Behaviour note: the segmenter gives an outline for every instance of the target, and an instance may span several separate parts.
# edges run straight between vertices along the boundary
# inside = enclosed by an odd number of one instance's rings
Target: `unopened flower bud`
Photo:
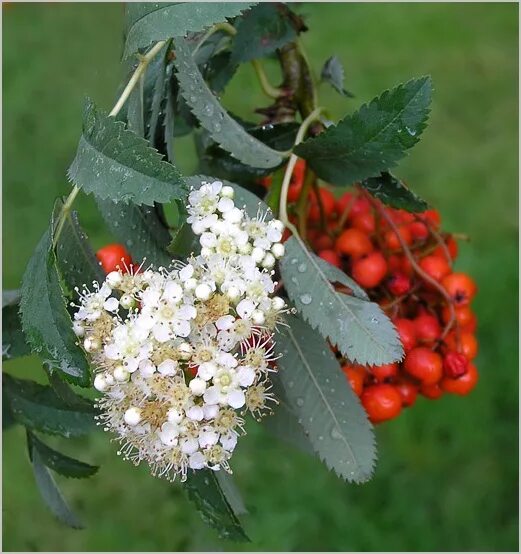
[[[265,256],[265,250],[261,248],[257,247],[254,247],[251,253],[251,256],[255,263],[257,263],[257,264],[261,262]]]
[[[141,411],[139,408],[135,407],[130,407],[132,408],[127,409],[124,415],[124,421],[130,426],[134,426],[138,424],[141,420]]]
[[[232,302],[236,302],[240,297],[241,295],[240,291],[237,287],[232,285],[226,290],[226,295]]]
[[[277,311],[278,311],[282,310],[285,306],[285,301],[280,297],[273,297],[272,300],[272,308]]]
[[[94,379],[94,388],[99,391],[102,392],[106,391],[108,387],[108,383],[106,381],[105,377],[101,374],[97,374]]]
[[[233,199],[234,197],[234,191],[233,187],[226,185],[222,187],[221,192],[221,196],[227,198]]]
[[[189,386],[193,394],[197,396],[200,396],[205,392],[206,388],[206,383],[203,379],[197,378],[195,378],[190,381]]]
[[[274,256],[270,253],[267,253],[262,261],[262,267],[267,268],[265,269],[270,269],[274,267],[276,261]]]
[[[135,307],[136,306],[136,302],[134,298],[130,295],[128,294],[124,294],[120,299],[120,304],[124,309],[129,310]]]
[[[128,381],[130,374],[124,367],[120,365],[115,368],[113,372],[113,375],[116,381],[123,382],[124,382]]]
[[[88,352],[90,353],[98,351],[101,347],[101,343],[100,343],[99,339],[98,339],[94,337],[87,337],[84,341],[84,349]]]
[[[285,248],[283,244],[281,243],[276,243],[272,245],[271,251],[273,255],[276,259],[279,259],[283,257],[285,252]]]
[[[198,285],[195,290],[195,296],[200,300],[205,301],[209,299],[212,293],[210,286],[204,283],[199,285]]]
[[[260,310],[257,309],[252,312],[251,318],[253,322],[257,325],[262,325],[265,321],[265,317],[264,313]]]
[[[116,288],[121,284],[122,280],[122,274],[118,271],[111,271],[106,277],[106,281],[108,285],[112,288]]]
[[[194,278],[189,278],[184,282],[184,286],[185,290],[194,290],[197,286],[197,280]]]
[[[84,336],[85,332],[85,329],[83,325],[80,321],[74,321],[73,324],[73,330],[76,336],[80,337]]]

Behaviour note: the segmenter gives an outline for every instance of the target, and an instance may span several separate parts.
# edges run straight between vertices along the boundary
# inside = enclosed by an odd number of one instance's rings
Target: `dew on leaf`
[[[305,293],[300,296],[300,300],[304,305],[308,305],[312,302],[312,298],[310,294],[306,293]]]

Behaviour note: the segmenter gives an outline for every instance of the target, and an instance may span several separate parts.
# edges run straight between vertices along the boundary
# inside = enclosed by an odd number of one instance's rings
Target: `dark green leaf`
[[[186,258],[192,254],[197,255],[200,250],[199,237],[193,233],[190,224],[184,222],[176,230],[168,247],[168,252],[173,255],[179,258]]]
[[[248,513],[241,494],[234,480],[232,475],[224,471],[219,471],[215,473],[217,481],[223,492],[226,499],[232,510],[237,516],[244,515]]]
[[[341,62],[337,56],[331,56],[325,63],[321,72],[321,79],[326,82],[327,82],[341,94],[348,97],[354,97],[353,94],[344,88],[344,69]]]
[[[6,430],[15,425],[17,422],[12,411],[11,406],[6,388],[2,386],[2,431]]]
[[[156,267],[163,266],[167,268],[173,259],[166,250],[170,240],[170,233],[159,217],[160,206],[155,207],[130,205],[115,203],[110,200],[97,198],[97,205],[107,226],[112,234],[122,243],[126,246],[134,261],[139,264],[145,259]]]
[[[51,448],[40,440],[32,433],[28,431],[27,436],[28,443],[30,450],[34,456],[34,451],[38,452],[41,462],[50,469],[66,477],[79,478],[84,478],[92,476],[98,471],[99,467],[88,464],[65,455]]]
[[[176,42],[176,58],[175,63],[178,79],[183,97],[203,127],[207,129],[212,138],[216,142],[224,149],[231,153],[240,161],[251,166],[264,168],[277,166],[283,161],[280,153],[270,148],[246,132],[246,130],[226,112],[218,100],[212,93],[205,82],[192,56],[192,50],[187,41],[179,38]]]
[[[186,190],[184,182],[180,174],[174,166],[162,160],[162,156],[143,139],[127,129],[124,124],[101,112],[89,100],[86,105],[83,130],[76,156],[68,171],[70,179],[87,193],[93,192],[97,197],[118,202],[152,205],[156,202],[163,203],[175,199],[185,198]]]
[[[362,186],[375,197],[382,201],[385,204],[394,208],[406,210],[410,212],[422,212],[428,209],[428,204],[404,185],[404,183],[388,172],[384,172],[377,177],[367,179],[361,182]]]
[[[31,354],[31,350],[25,339],[22,329],[19,313],[19,308],[18,304],[10,304],[2,308],[2,360],[8,360],[29,355]]]
[[[83,525],[77,517],[71,510],[61,493],[52,475],[49,470],[45,465],[37,449],[32,449],[30,444],[28,444],[29,453],[37,486],[45,503],[58,520],[70,527],[77,529],[83,528]]]
[[[238,64],[231,60],[231,52],[224,51],[210,58],[203,73],[205,79],[211,91],[215,94],[221,94],[224,90],[226,86],[233,76],[238,68]]]
[[[280,269],[286,291],[297,309],[307,321],[325,337],[331,340],[349,360],[364,364],[379,365],[399,360],[403,354],[403,349],[396,330],[389,319],[377,304],[369,301],[363,290],[339,270],[311,253],[297,238],[292,237],[285,243],[286,253],[280,264]],[[349,287],[355,296],[337,292],[333,286],[336,281]]]
[[[297,34],[288,13],[289,9],[281,3],[266,2],[258,4],[241,17],[236,24],[237,32],[233,42],[232,59],[236,62],[243,62],[267,56],[286,44],[294,40]]]
[[[182,37],[191,32],[198,32],[215,23],[224,21],[228,18],[236,16],[250,7],[253,3],[239,2],[182,2],[180,3],[156,3],[144,4],[134,6],[133,3],[127,3],[127,32],[125,48],[123,56],[125,58],[135,53],[140,49],[148,47],[151,43],[174,37]]]
[[[207,469],[189,473],[185,485],[189,497],[195,504],[205,522],[217,530],[221,538],[242,542],[249,541],[237,517],[233,511],[217,481],[215,474],[212,470]]]
[[[135,133],[140,137],[144,137],[145,133],[144,108],[144,81],[142,77],[132,91],[127,102],[127,128]]]
[[[81,290],[84,284],[90,287],[93,281],[102,282],[105,276],[98,260],[78,220],[77,212],[66,211],[63,227],[56,246],[56,255],[59,272],[62,279],[62,284],[66,285],[71,295],[77,300],[77,294],[72,292],[76,287]],[[52,227],[56,228],[57,220],[63,205],[62,200],[57,200],[54,207],[52,222]]]
[[[91,401],[75,392],[69,384],[61,379],[59,373],[48,366],[49,365],[44,364],[44,370],[46,371],[49,383],[57,397],[69,408],[73,410],[79,410],[80,412],[87,411],[93,411],[93,406]]]
[[[93,406],[89,404],[72,408],[59,397],[51,387],[38,384],[30,380],[18,379],[3,373],[3,386],[7,393],[14,418],[20,423],[31,429],[45,433],[61,435],[67,438],[88,434],[97,428],[94,418],[96,412]]]
[[[345,185],[377,175],[382,171],[392,167],[405,155],[407,150],[417,143],[422,132],[426,126],[431,98],[431,78],[423,77],[400,85],[384,93],[363,106],[356,112],[340,121],[336,126],[332,125],[317,137],[306,140],[295,148],[295,153],[308,161],[312,169],[323,179],[333,184]]]
[[[314,449],[327,466],[348,481],[363,482],[370,478],[375,463],[376,453],[374,439],[370,424],[358,398],[350,386],[327,342],[305,323],[296,317],[290,316],[288,320],[288,327],[281,328],[276,337],[276,349],[283,356],[278,360],[279,377],[292,408],[299,418]]]
[[[26,339],[33,351],[54,367],[58,368],[70,381],[82,386],[88,386],[90,382],[90,368],[82,349],[77,346],[77,338],[72,330],[72,321],[66,307],[62,290],[60,284],[53,247],[53,232],[52,225],[50,229],[46,231],[36,248],[28,264],[22,280],[20,309],[22,328]]]
[[[153,59],[153,61],[159,60],[159,65],[156,64],[156,71],[151,75],[155,75],[152,92],[151,90],[150,116],[148,120],[148,126],[147,137],[151,144],[156,148],[155,139],[162,105],[165,100],[167,91],[166,87],[167,83],[167,62],[170,51],[170,46],[163,49],[158,57]],[[147,70],[147,75],[150,73],[150,66]]]

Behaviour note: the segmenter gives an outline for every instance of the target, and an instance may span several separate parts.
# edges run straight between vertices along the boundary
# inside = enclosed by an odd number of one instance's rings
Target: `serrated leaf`
[[[75,392],[69,384],[60,378],[60,374],[52,369],[48,365],[44,364],[44,369],[47,375],[51,387],[59,399],[69,408],[73,410],[86,411],[93,411],[94,409],[91,401]]]
[[[151,3],[147,5],[140,4],[135,6],[131,3],[127,3],[127,34],[123,58],[128,57],[142,48],[148,47],[151,43],[174,37],[182,37],[191,32],[198,32],[213,24],[224,21],[228,18],[236,16],[250,7],[253,3],[241,2],[182,2],[178,3]]]
[[[82,349],[77,346],[77,336],[73,333],[71,318],[66,308],[63,294],[56,265],[56,260],[52,246],[53,240],[53,231],[52,226],[45,233],[36,248],[28,264],[22,280],[20,310],[22,327],[25,337],[33,352],[37,353],[46,361],[64,373],[69,381],[82,386],[88,386],[90,382],[90,368]]]
[[[85,111],[82,136],[80,140],[76,156],[68,171],[70,180],[87,193],[94,193],[97,197],[118,202],[152,205],[156,202],[165,203],[173,199],[185,198],[186,190],[184,182],[180,174],[173,165],[162,160],[162,156],[144,140],[126,128],[124,124],[98,110],[91,101],[87,101]]]
[[[345,185],[377,175],[382,171],[392,167],[406,155],[406,151],[417,143],[422,132],[426,126],[431,98],[431,79],[427,76],[407,82],[387,91],[362,107],[352,115],[346,117],[337,124],[329,127],[317,137],[308,139],[295,148],[295,153],[308,161],[310,166],[322,179],[337,185]]]
[[[150,116],[148,120],[147,131],[147,137],[152,146],[156,147],[155,140],[157,130],[160,116],[161,108],[166,96],[166,89],[167,81],[166,77],[167,73],[167,61],[170,51],[170,46],[169,46],[161,51],[159,57],[160,65],[156,69],[154,73],[155,77],[151,95],[150,110]],[[147,76],[150,69],[148,67],[147,72]],[[155,61],[156,57],[152,60]]]
[[[242,527],[236,515],[233,511],[222,490],[213,471],[208,469],[189,473],[185,485],[189,497],[195,504],[205,522],[209,525],[216,529],[220,537],[231,540],[244,542],[249,540]]]
[[[19,289],[2,290],[2,308],[7,306],[14,305],[18,304],[20,299],[21,294]]]
[[[198,255],[200,251],[199,237],[193,233],[190,224],[183,222],[176,230],[173,235],[170,243],[168,246],[168,252],[178,258],[186,258],[192,254]]]
[[[28,444],[29,453],[37,486],[45,503],[58,520],[70,527],[77,529],[83,528],[83,525],[67,504],[49,470],[45,465],[38,450],[32,449],[30,444]]]
[[[377,177],[370,178],[365,180],[360,183],[367,191],[387,205],[397,209],[403,209],[412,212],[422,212],[428,209],[429,205],[426,202],[405,186],[403,182],[388,172],[383,172]]]
[[[192,56],[192,50],[187,41],[179,38],[176,42],[176,56],[175,65],[182,96],[203,127],[207,129],[212,138],[216,142],[224,149],[231,153],[240,161],[254,167],[274,167],[282,163],[282,157],[280,153],[270,148],[246,132],[244,128],[227,113],[208,87]]]
[[[166,251],[171,238],[169,231],[160,219],[158,213],[161,207],[137,206],[132,204],[126,205],[97,198],[96,202],[99,210],[109,230],[120,242],[124,244],[135,262],[139,264],[146,258],[147,262],[153,264],[156,268],[160,266],[169,267],[173,257]]]
[[[274,52],[281,47],[295,39],[297,32],[288,14],[289,10],[284,4],[267,2],[258,4],[241,17],[236,24],[237,33],[233,41],[232,60],[236,62],[243,62],[264,57]]]
[[[238,516],[247,514],[248,512],[241,494],[240,491],[235,482],[232,475],[223,471],[217,471],[215,474],[217,481],[226,499],[234,513]]]
[[[8,396],[14,418],[20,423],[33,430],[45,433],[60,435],[67,438],[84,435],[96,429],[94,418],[96,411],[92,405],[72,408],[59,398],[51,387],[38,384],[30,380],[18,379],[4,373],[2,383]]]
[[[286,291],[297,309],[307,321],[325,337],[331,340],[349,360],[363,364],[380,365],[401,359],[404,352],[397,333],[391,322],[378,305],[364,298],[365,293],[346,276],[340,281],[341,273],[313,254],[294,236],[285,242],[286,253],[280,264],[280,269]],[[338,281],[350,287],[357,296],[352,296],[336,291],[331,282]]]
[[[276,350],[283,356],[278,361],[279,377],[291,406],[300,419],[313,448],[329,468],[348,481],[363,482],[370,478],[375,463],[376,453],[374,439],[370,424],[357,396],[353,392],[335,357],[325,340],[316,333],[312,328],[297,317],[290,316],[287,321],[289,326],[282,328],[276,335]]]
[[[17,304],[7,304],[2,309],[2,358],[4,361],[20,357],[26,356],[31,354],[31,349],[27,343],[22,330],[19,313],[19,305]]]
[[[79,478],[84,478],[92,476],[98,471],[99,467],[88,464],[65,455],[51,448],[40,440],[32,433],[28,431],[27,436],[28,443],[30,450],[34,456],[34,451],[38,452],[41,462],[48,468],[66,477]]]
[[[203,74],[206,81],[211,91],[215,94],[222,94],[226,86],[232,78],[238,68],[238,64],[232,60],[231,52],[225,51],[212,56],[208,61]]]
[[[79,223],[77,212],[66,211],[63,227],[56,246],[56,256],[59,273],[75,300],[77,300],[77,294],[72,292],[77,286],[80,290],[85,283],[89,288],[93,281],[102,282],[105,276],[96,255]],[[63,205],[63,201],[60,199],[55,202],[51,225],[54,230]]]
[[[354,97],[353,94],[344,88],[344,69],[341,62],[337,56],[332,56],[325,62],[321,72],[321,79],[331,85],[339,93],[347,97]]]

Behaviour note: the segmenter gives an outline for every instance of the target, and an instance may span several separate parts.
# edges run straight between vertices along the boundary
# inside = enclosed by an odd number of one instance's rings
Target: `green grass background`
[[[88,526],[83,532],[66,529],[53,519],[38,496],[25,452],[23,431],[17,427],[3,434],[3,546],[5,550],[419,550],[518,550],[518,241],[517,237],[518,205],[518,7],[514,4],[325,4],[303,5],[310,29],[303,40],[316,71],[330,54],[338,54],[346,68],[346,86],[357,95],[352,101],[321,87],[321,100],[337,118],[394,84],[427,73],[433,76],[435,89],[430,128],[397,172],[422,196],[441,210],[447,230],[469,233],[473,240],[462,246],[458,267],[476,276],[480,290],[474,305],[479,316],[479,387],[467,398],[446,397],[435,403],[422,399],[401,418],[377,429],[380,459],[372,482],[359,486],[344,484],[317,461],[279,444],[254,423],[234,456],[234,470],[251,514],[243,520],[252,542],[244,546],[221,541],[201,521],[179,486],[171,486],[119,460],[112,445],[102,433],[77,441],[52,440],[66,452],[102,467],[96,476],[87,481],[59,479],[63,491]],[[70,189],[64,173],[72,159],[80,130],[84,94],[110,109],[119,80],[123,5],[117,4],[3,4],[3,287],[17,287],[28,259],[48,221],[54,198]],[[259,92],[250,67],[242,69],[223,100],[239,114],[252,117],[252,107],[269,104]],[[80,217],[96,248],[109,239],[90,198],[79,200]],[[5,365],[12,374],[41,378],[41,368],[33,357]],[[185,139],[179,143],[179,164],[186,172],[194,168],[193,149]]]

